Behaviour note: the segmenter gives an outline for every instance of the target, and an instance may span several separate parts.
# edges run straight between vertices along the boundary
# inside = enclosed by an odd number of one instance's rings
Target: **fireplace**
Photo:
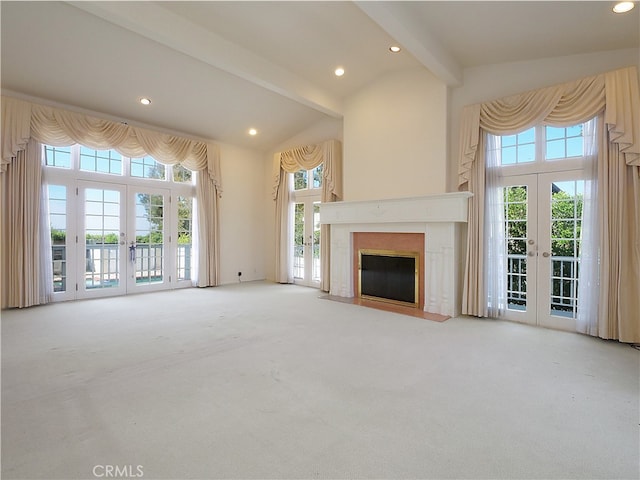
[[[370,300],[384,301],[421,309],[424,307],[424,262],[425,234],[413,232],[385,232],[379,231],[365,232],[352,232],[351,237],[353,246],[351,259],[354,297]],[[404,289],[411,291],[402,293],[394,290],[396,286],[399,290],[400,285],[394,285],[389,282],[398,282],[401,272],[396,271],[393,275],[391,270],[404,270],[405,277],[411,276],[411,280],[405,278]],[[365,284],[364,295],[362,289],[362,252],[365,252],[365,281],[370,280]],[[376,281],[379,285],[371,284]],[[413,284],[411,288],[407,283]]]
[[[413,307],[419,307],[419,252],[406,252],[393,250],[361,249],[358,252],[358,297],[366,299]]]
[[[320,222],[330,226],[330,294],[337,297],[358,298],[358,253],[360,249],[375,249],[419,252],[418,295],[418,308],[426,312],[446,316],[454,316],[460,312],[462,286],[461,275],[464,265],[464,225],[467,221],[468,199],[472,194],[464,191],[418,197],[381,200],[323,203],[320,207]],[[361,235],[373,235],[382,243],[361,243]],[[389,245],[383,235],[393,235],[393,240]]]

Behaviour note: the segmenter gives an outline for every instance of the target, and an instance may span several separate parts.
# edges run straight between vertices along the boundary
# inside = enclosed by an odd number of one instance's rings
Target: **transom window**
[[[113,150],[93,150],[80,145],[80,170],[84,171],[122,175],[122,156],[117,152]]]
[[[565,127],[542,126],[534,127],[519,133],[494,137],[498,155],[499,164],[503,166],[511,166],[531,164],[539,162],[580,158],[585,155],[585,124],[581,124]]]
[[[573,157],[580,157],[584,155],[584,124],[577,125],[564,128],[560,128],[548,126],[545,127],[546,145],[546,153],[545,158],[549,160]]]
[[[139,158],[130,158],[123,156],[114,150],[95,150],[79,145],[64,147],[57,147],[45,145],[44,150],[45,166],[62,170],[78,170],[82,172],[88,172],[120,176],[129,176],[134,178],[167,181],[183,184],[194,184],[195,180],[193,172],[180,165],[166,166],[158,162],[150,156]]]
[[[146,156],[142,158],[132,158],[131,163],[130,172],[132,177],[165,180],[165,165],[158,163],[151,156]]]
[[[516,135],[501,136],[501,163],[504,165],[510,165],[535,161],[535,128],[532,128]]]
[[[323,163],[311,170],[300,170],[294,173],[294,189],[295,191],[321,188],[322,185]]]
[[[70,169],[71,167],[71,147],[57,147],[47,146],[45,150],[45,164],[48,166]]]

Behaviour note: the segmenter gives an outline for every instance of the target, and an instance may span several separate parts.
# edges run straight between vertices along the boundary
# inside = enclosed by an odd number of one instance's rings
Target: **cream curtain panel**
[[[302,169],[309,170],[314,168],[323,163],[323,176],[321,198],[322,203],[337,201],[342,198],[342,156],[341,143],[337,140],[328,140],[320,144],[304,146],[275,154],[273,166],[273,198],[276,202],[276,281],[282,283],[289,283],[293,281],[290,262],[290,234],[289,230],[291,215],[290,199],[291,189],[288,179],[288,173],[294,173]],[[321,225],[321,256],[322,262],[321,271],[322,283],[320,288],[324,291],[329,291],[330,283],[330,273],[329,269],[330,259],[330,230],[328,225]]]
[[[0,178],[2,193],[2,214],[1,237],[2,247],[1,251],[2,261],[2,308],[20,308],[49,302],[47,288],[39,281],[43,275],[41,257],[46,256],[41,247],[41,194],[42,186],[41,145],[34,140],[29,140],[22,150],[18,152],[14,161],[7,166],[7,170]]]
[[[466,265],[464,283],[462,313],[487,317],[486,290],[483,279],[483,238],[485,199],[485,154],[480,147],[483,134],[506,135],[515,133],[539,124],[559,126],[580,123],[603,113],[606,126],[603,130],[602,147],[598,153],[599,187],[598,209],[601,223],[600,308],[598,335],[627,342],[640,342],[640,301],[638,275],[640,260],[640,219],[638,210],[640,203],[640,101],[637,67],[628,67],[556,86],[465,107],[462,114],[460,131],[458,180],[459,190],[469,190],[475,194],[470,200]],[[615,245],[610,236],[615,236]]]
[[[219,148],[215,144],[197,141],[69,111],[25,101],[11,97],[1,96],[2,114],[1,137],[2,157],[0,161],[0,174],[4,175],[10,165],[31,139],[43,144],[58,146],[69,146],[77,143],[95,149],[113,149],[126,156],[135,158],[149,155],[159,162],[168,165],[179,164],[191,170],[206,173],[198,176],[197,191],[198,200],[199,242],[198,270],[201,274],[197,286],[217,286],[219,276],[218,233],[217,199],[221,196],[222,190],[220,171]],[[12,215],[4,206],[2,215]]]

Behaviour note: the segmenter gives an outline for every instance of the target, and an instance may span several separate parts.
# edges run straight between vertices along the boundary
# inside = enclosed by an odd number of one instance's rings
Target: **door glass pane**
[[[136,244],[135,275],[136,284],[146,284],[163,282],[163,253],[164,231],[164,195],[158,194],[149,194],[137,193],[135,196],[136,200],[135,217]]]
[[[178,280],[191,280],[192,240],[192,226],[193,198],[178,196],[178,233],[177,256],[177,274]]]
[[[294,278],[299,279],[304,279],[304,217],[305,207],[304,203],[295,203],[294,208],[294,254],[293,269]]]
[[[63,292],[67,291],[67,247],[66,243],[67,233],[67,187],[59,185],[48,185],[49,217],[51,240],[52,249],[53,287],[54,292]]]
[[[505,221],[505,226],[507,249],[507,304],[509,309],[525,311],[527,302],[527,286],[526,282],[527,266],[527,208],[528,194],[526,186],[509,186],[504,189]]]
[[[576,318],[578,284],[579,254],[584,186],[584,181],[564,181],[551,183],[551,200],[551,285],[550,314],[572,318]]]
[[[321,238],[320,235],[320,202],[314,202],[313,207],[313,251],[313,259],[312,282],[321,282],[321,270],[320,247]]]
[[[120,211],[120,192],[112,190],[88,188],[85,191],[85,239],[86,243],[85,260],[85,289],[93,289],[115,287],[120,284],[119,253]]]

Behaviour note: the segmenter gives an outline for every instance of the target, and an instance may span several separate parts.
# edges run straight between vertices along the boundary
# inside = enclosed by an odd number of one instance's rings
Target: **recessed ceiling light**
[[[148,98],[144,97],[139,100],[139,102],[143,105],[149,105],[151,104],[151,100]]]
[[[248,132],[250,134],[248,135],[255,136],[257,134],[257,130],[254,128],[250,128]]]
[[[400,47],[396,45],[393,45],[389,47],[389,50],[393,53],[397,53],[401,51],[401,49]]]
[[[613,8],[614,13],[625,13],[633,9],[635,5],[634,6],[634,2],[630,1],[623,1],[625,2],[620,2],[616,4]]]
[[[345,71],[342,67],[338,67],[337,69],[336,67],[335,74],[336,76],[340,76],[339,77],[344,75]]]

